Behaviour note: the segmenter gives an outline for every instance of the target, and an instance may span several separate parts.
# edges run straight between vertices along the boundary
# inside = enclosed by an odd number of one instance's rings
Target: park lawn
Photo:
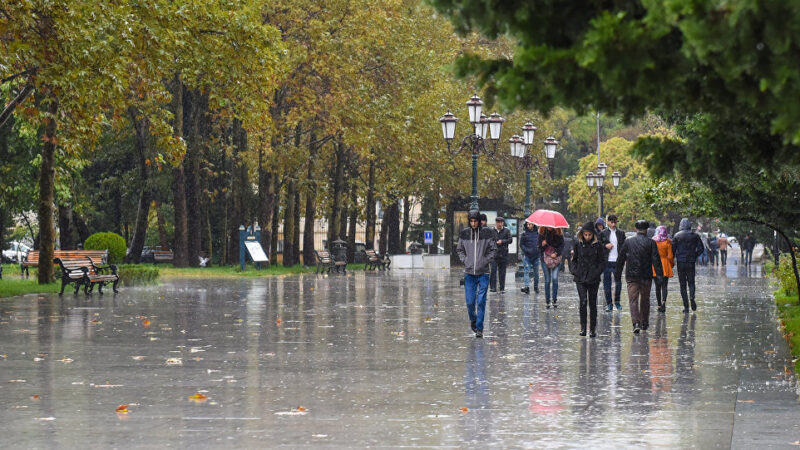
[[[60,290],[60,283],[53,283],[42,285],[39,284],[35,277],[31,277],[30,279],[21,279],[18,277],[7,277],[4,268],[4,275],[2,280],[0,280],[0,298],[9,297],[33,293],[58,293]]]
[[[795,373],[800,373],[800,304],[796,295],[789,296],[779,289],[774,295],[778,308],[778,314],[783,328],[783,332],[790,346],[792,354],[795,358]]]
[[[169,265],[158,265],[161,278],[231,278],[254,277],[265,277],[272,276],[291,275],[316,272],[315,266],[309,267],[302,265],[298,265],[287,267],[280,265],[272,265],[267,269],[256,269],[253,265],[248,265],[246,270],[242,272],[239,266],[219,266],[191,268],[176,268]],[[364,264],[351,264],[347,266],[348,271],[359,270],[364,270]]]

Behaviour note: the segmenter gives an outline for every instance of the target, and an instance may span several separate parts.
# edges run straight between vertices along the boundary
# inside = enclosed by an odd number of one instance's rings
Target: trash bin
[[[423,253],[424,246],[417,242],[415,241],[410,243],[408,250],[410,254],[415,255],[419,255]]]
[[[340,239],[338,239],[331,242],[331,254],[334,260],[336,270],[344,272],[347,262],[347,242]]]

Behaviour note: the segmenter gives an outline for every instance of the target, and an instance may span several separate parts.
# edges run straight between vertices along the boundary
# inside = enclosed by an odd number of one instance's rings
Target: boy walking
[[[483,338],[484,317],[489,277],[490,262],[495,258],[497,247],[495,241],[495,234],[492,229],[480,227],[480,212],[472,209],[468,214],[469,227],[460,232],[457,248],[457,253],[461,261],[465,266],[465,297],[471,328],[477,338]]]

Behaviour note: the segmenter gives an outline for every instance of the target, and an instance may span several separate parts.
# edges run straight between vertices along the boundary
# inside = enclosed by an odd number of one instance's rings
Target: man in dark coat
[[[589,310],[590,337],[596,337],[597,311],[597,296],[601,275],[606,266],[607,256],[607,251],[598,238],[592,223],[588,221],[583,227],[578,235],[570,263],[570,271],[573,275],[579,297],[579,309],[581,329],[580,336],[586,336],[587,328],[587,305]]]
[[[496,226],[494,230],[497,249],[494,260],[491,265],[490,286],[490,292],[496,292],[498,285],[498,277],[499,279],[499,289],[501,293],[505,292],[505,284],[508,252],[508,248],[511,243],[513,238],[509,229],[505,227],[505,219],[501,216],[496,217]]]
[[[493,233],[491,229],[480,226],[480,213],[476,210],[472,210],[468,213],[469,227],[460,232],[456,251],[461,261],[465,266],[465,298],[471,327],[477,338],[483,338],[483,331],[486,296],[489,279],[489,264],[495,258],[496,246]]]
[[[538,284],[539,280],[539,264],[540,260],[539,247],[539,238],[538,231],[535,225],[528,222],[524,222],[524,230],[520,242],[520,248],[523,256],[524,278],[524,287],[520,290],[527,295],[530,291],[530,273],[533,272],[534,288],[535,293],[539,292]]]
[[[618,219],[616,215],[612,214],[608,216],[608,228],[604,229],[600,234],[600,239],[607,249],[608,259],[603,276],[603,282],[605,297],[606,311],[612,311],[612,274],[616,284],[614,292],[613,301],[618,311],[622,309],[620,301],[622,285],[621,280],[621,273],[617,277],[616,267],[620,250],[626,239],[625,233],[617,228]]]
[[[690,221],[685,217],[680,223],[680,230],[674,237],[672,243],[677,265],[681,294],[684,306],[684,313],[689,312],[690,300],[692,311],[696,310],[695,293],[695,265],[698,258],[704,250],[704,245],[700,236],[692,230]],[[689,294],[687,297],[687,283],[688,285]]]
[[[654,270],[659,283],[663,276],[663,269],[656,242],[647,237],[648,221],[640,220],[635,223],[637,234],[625,241],[621,248],[617,262],[616,271],[620,276],[624,266],[626,266],[625,272],[628,291],[629,301],[634,333],[638,334],[641,330],[647,330],[649,326],[650,298]]]
[[[752,261],[752,254],[756,243],[754,238],[751,235],[751,233],[747,233],[744,239],[741,244],[742,256],[742,263],[746,265],[750,265]]]

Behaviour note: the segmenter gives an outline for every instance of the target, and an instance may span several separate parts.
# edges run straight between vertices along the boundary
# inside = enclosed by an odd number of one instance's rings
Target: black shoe
[[[547,302],[546,304],[546,308],[549,309],[551,306],[550,302]]]
[[[691,311],[687,308],[685,308],[681,311],[685,314],[689,313]]]
[[[505,290],[506,289],[502,288],[498,291],[501,293],[505,293]]]
[[[591,331],[589,335],[590,338],[594,338],[596,337],[596,333],[594,329],[592,330]]]
[[[534,292],[538,294],[540,292],[538,286],[534,286]]]
[[[481,330],[477,330],[475,333],[475,337],[478,338],[483,338],[483,331]]]
[[[553,306],[553,308],[557,308],[557,302],[554,300],[552,304]]]
[[[691,309],[692,311],[696,311],[697,307],[697,305],[694,299],[692,299],[691,302]]]
[[[585,328],[582,328],[579,334],[579,335],[583,337],[586,336],[587,333]]]
[[[663,313],[665,313],[666,308],[665,305],[663,305],[658,308],[658,312]]]
[[[473,332],[477,332],[476,321],[472,320],[474,321],[471,321],[471,328]]]
[[[639,334],[640,332],[640,327],[639,323],[634,323],[633,326],[633,333],[635,334]]]
[[[530,290],[529,287],[523,287],[522,289],[521,287],[521,292],[526,293],[524,294],[529,294]]]
[[[643,323],[641,326],[641,330],[643,331],[647,331],[649,327],[649,323]]]
[[[488,291],[494,293],[498,291],[495,289],[491,289]]]

